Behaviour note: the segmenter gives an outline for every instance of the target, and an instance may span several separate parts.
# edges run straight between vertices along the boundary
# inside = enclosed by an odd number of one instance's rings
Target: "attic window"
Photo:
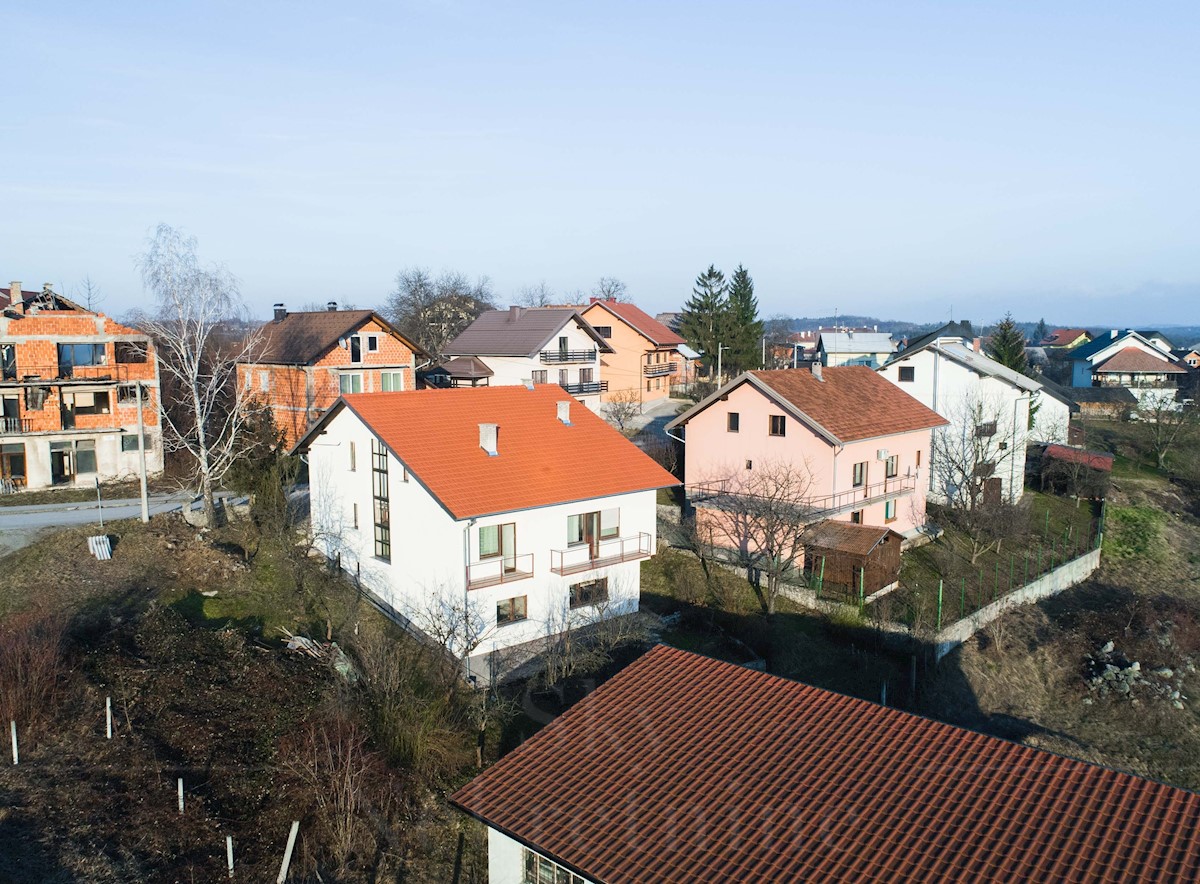
[[[915,382],[915,368],[912,366],[903,366],[899,368],[899,381],[904,382]]]
[[[368,352],[377,352],[379,348],[378,345],[378,336],[373,334],[367,336],[367,348]]]
[[[777,436],[782,437],[786,435],[786,417],[782,415],[770,415],[769,432],[771,436]]]
[[[600,337],[607,340],[612,337],[612,326],[594,326],[595,330]]]

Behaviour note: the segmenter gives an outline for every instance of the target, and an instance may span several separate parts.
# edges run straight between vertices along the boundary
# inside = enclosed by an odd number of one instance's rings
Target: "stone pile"
[[[1167,667],[1161,667],[1144,673],[1139,661],[1132,661],[1116,650],[1114,642],[1110,641],[1084,658],[1084,677],[1090,691],[1102,698],[1128,699],[1136,705],[1142,697],[1171,703],[1174,709],[1183,709],[1186,698],[1182,693],[1182,673]],[[1195,672],[1195,662],[1188,657],[1179,668],[1188,672]],[[1092,698],[1085,698],[1083,702],[1089,706],[1092,702]]]

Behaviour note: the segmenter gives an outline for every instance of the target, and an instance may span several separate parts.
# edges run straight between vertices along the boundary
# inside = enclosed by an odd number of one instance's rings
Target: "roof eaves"
[[[780,393],[750,372],[744,372],[703,400],[687,412],[677,417],[666,425],[665,429],[669,430],[685,424],[717,401],[725,397],[735,389],[745,383],[749,383],[761,393],[809,427],[818,435],[833,445],[844,445],[842,441],[788,400]]]

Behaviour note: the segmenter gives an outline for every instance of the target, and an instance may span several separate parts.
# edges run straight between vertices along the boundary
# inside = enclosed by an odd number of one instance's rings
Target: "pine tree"
[[[994,360],[1019,373],[1028,373],[1028,364],[1025,349],[1025,337],[1013,319],[1010,312],[996,327],[989,344],[989,354]]]
[[[728,339],[724,342],[732,348],[725,356],[724,364],[731,375],[747,370],[761,367],[761,350],[764,326],[758,315],[758,307],[754,292],[754,283],[748,271],[740,264],[731,276],[728,292]]]
[[[703,355],[710,377],[714,375],[718,360],[719,347],[724,341],[728,317],[728,290],[723,273],[711,265],[706,271],[697,277],[692,295],[684,306],[679,327],[680,333],[691,346]]]
[[[1049,329],[1043,319],[1039,319],[1039,321],[1035,327],[1032,336],[1032,343],[1035,345],[1039,344],[1049,335]]]

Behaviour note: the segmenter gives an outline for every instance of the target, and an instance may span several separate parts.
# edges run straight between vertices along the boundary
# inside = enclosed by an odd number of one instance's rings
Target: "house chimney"
[[[814,361],[811,368],[813,376],[819,381],[823,382],[822,366],[819,361]]]
[[[49,295],[53,293],[53,282],[44,282],[42,291],[44,295]]]
[[[532,391],[535,389],[534,384],[532,378],[523,378],[522,383],[526,388],[528,390]]]
[[[287,312],[283,303],[276,303],[273,305],[274,315],[274,322],[280,322],[286,317]]]
[[[490,423],[479,423],[480,447],[490,456],[498,456],[498,425]]]
[[[510,305],[509,310],[509,321],[514,322],[519,320],[523,312],[523,308],[517,305]]]
[[[982,342],[980,337],[974,337],[972,343],[973,350],[978,354],[981,350],[981,346]]]
[[[1111,339],[1115,340],[1118,336],[1118,330],[1114,329],[1112,329],[1110,335],[1111,333]]]
[[[337,312],[338,308],[338,303],[332,300],[327,302],[326,308],[327,312]]]
[[[22,289],[20,281],[12,281],[10,284],[10,303],[15,306],[22,304]]]
[[[567,426],[571,426],[570,413],[570,400],[557,401],[557,417],[560,422]]]

